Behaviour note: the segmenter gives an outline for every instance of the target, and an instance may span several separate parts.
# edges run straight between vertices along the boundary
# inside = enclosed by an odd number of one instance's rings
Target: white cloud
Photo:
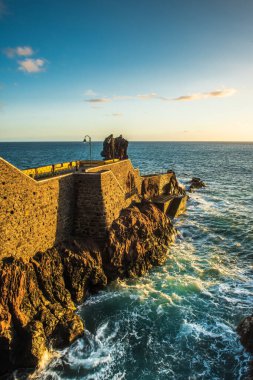
[[[8,58],[12,58],[16,56],[20,56],[24,57],[26,56],[30,56],[34,54],[34,52],[32,48],[28,46],[17,46],[19,47],[12,48],[8,48],[4,49],[4,53]]]
[[[28,58],[22,61],[18,61],[19,66],[19,70],[29,73],[35,73],[40,72],[45,70],[44,66],[46,62],[44,59],[30,59]]]
[[[25,47],[17,47],[16,49],[18,57],[19,56],[30,56],[34,54],[34,52],[32,48],[28,46],[23,46]]]
[[[187,101],[200,100],[210,98],[214,98],[225,97],[234,95],[237,91],[236,89],[232,88],[226,88],[228,89],[217,90],[206,93],[195,93],[195,94],[179,96],[179,97],[173,99],[173,100],[178,101]]]

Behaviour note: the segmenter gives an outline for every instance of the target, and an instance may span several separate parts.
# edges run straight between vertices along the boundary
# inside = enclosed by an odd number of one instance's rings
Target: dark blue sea
[[[194,176],[200,176],[206,183],[208,187],[191,195],[186,213],[175,221],[180,235],[174,245],[170,248],[166,265],[155,268],[145,277],[112,283],[106,290],[88,299],[78,310],[86,325],[86,335],[64,351],[52,354],[52,358],[33,378],[48,380],[58,379],[121,380],[198,380],[232,380],[245,379],[249,357],[240,344],[235,328],[243,317],[253,312],[253,274],[252,270],[253,246],[253,144],[239,143],[129,142],[129,156],[134,164],[144,174],[173,169],[182,183],[186,184]],[[78,142],[44,143],[0,143],[0,156],[20,168],[24,168],[72,160],[89,159],[89,146]],[[92,158],[98,160],[103,143],[92,143]]]

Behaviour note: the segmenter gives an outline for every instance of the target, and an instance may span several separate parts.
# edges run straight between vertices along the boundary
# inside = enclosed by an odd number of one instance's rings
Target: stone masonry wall
[[[168,173],[156,175],[152,175],[144,176],[143,179],[143,186],[145,182],[146,188],[149,184],[149,186],[156,187],[158,192],[157,195],[159,195],[163,194],[168,184],[173,176],[173,175],[172,171],[171,173]]]
[[[113,221],[118,217],[122,208],[127,207],[133,200],[137,200],[141,185],[141,180],[138,170],[134,169],[129,160],[121,161],[117,163],[103,166],[103,171],[99,172],[100,168],[94,168],[87,173],[81,173],[69,174],[40,181],[35,181],[7,162],[0,158],[0,257],[11,256],[28,258],[38,251],[44,251],[60,241],[65,240],[72,236],[77,235],[84,238],[89,237],[102,239]]]
[[[71,174],[42,181],[37,182],[25,175],[20,171],[5,161],[0,158],[0,258],[4,256],[28,257],[39,251],[44,251],[59,241],[67,237],[72,233],[73,227],[73,219],[74,185]]]
[[[76,174],[75,177],[76,194],[75,207],[75,235],[82,237],[94,237],[99,239],[103,237],[105,233],[106,227],[106,219],[104,207],[102,191],[101,186],[101,173],[88,173],[86,174]]]
[[[112,223],[119,215],[122,209],[129,206],[137,197],[135,193],[129,197],[127,194],[119,184],[114,174],[111,170],[100,172],[92,172],[84,174],[75,174],[76,192],[75,233],[77,236],[84,237],[88,236],[94,239],[102,240],[105,236],[106,230],[110,227]]]
[[[141,179],[139,171],[139,169],[135,169],[129,159],[125,159],[127,160],[120,161],[110,164],[93,168],[88,169],[87,171],[90,172],[97,172],[103,170],[110,170],[114,175],[125,193],[128,193],[130,189],[129,188],[129,180],[130,175],[132,175],[134,179],[134,183],[137,191],[139,194],[141,190]]]

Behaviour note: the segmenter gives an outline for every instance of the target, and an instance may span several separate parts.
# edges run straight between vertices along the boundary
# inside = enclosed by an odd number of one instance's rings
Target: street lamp
[[[87,134],[84,138],[83,142],[85,143],[88,142],[89,144],[90,150],[89,148],[90,152],[90,165],[91,163],[92,152],[91,149],[91,137],[88,135]],[[88,137],[88,141],[87,139]]]

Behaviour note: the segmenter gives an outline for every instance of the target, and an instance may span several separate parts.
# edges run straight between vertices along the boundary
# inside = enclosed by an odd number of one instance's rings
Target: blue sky
[[[95,140],[101,140],[110,133],[122,134],[131,140],[228,141],[253,141],[253,116],[252,107],[253,85],[253,0],[124,0],[0,0],[0,141],[65,140],[79,140],[87,133]]]

